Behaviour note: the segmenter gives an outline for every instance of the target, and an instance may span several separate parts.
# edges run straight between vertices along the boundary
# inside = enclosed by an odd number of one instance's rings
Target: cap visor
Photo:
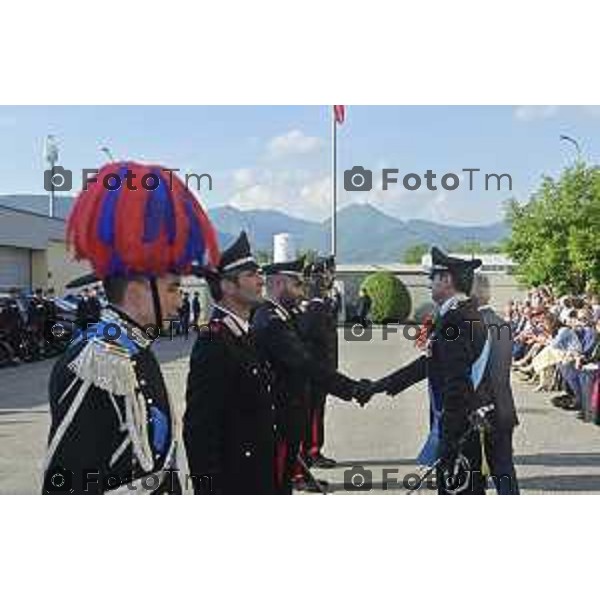
[[[66,285],[65,288],[70,289],[77,288],[91,285],[99,282],[100,280],[95,274],[89,273],[73,280]]]

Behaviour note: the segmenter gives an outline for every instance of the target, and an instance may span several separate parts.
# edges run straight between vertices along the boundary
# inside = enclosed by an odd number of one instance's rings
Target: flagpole
[[[337,212],[337,129],[335,110],[331,110],[331,118],[332,128],[331,132],[332,144],[331,171],[332,182],[331,183],[331,255],[335,257],[336,255],[336,246],[337,224],[336,220]]]

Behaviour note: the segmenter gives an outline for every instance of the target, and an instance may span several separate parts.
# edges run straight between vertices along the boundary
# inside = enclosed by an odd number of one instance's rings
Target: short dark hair
[[[474,271],[470,270],[461,270],[449,269],[444,271],[438,272],[441,275],[449,275],[452,281],[452,283],[456,291],[460,292],[466,295],[470,295],[472,290],[474,278]]]
[[[221,283],[221,278],[217,276],[208,276],[206,279],[209,288],[210,294],[214,302],[218,302],[222,299],[223,295],[220,283]]]
[[[129,282],[126,278],[118,277],[108,277],[102,280],[103,286],[107,300],[112,304],[118,304],[122,302]]]
[[[240,272],[239,271],[222,276],[211,275],[206,277],[206,279],[209,289],[213,301],[218,302],[223,299],[223,293],[221,287],[221,282],[224,280],[230,281],[234,283],[238,283],[238,277]]]
[[[104,293],[109,303],[114,304],[119,304],[123,302],[128,285],[132,281],[143,281],[144,277],[137,277],[129,278],[112,276],[103,279],[102,284],[104,289]]]

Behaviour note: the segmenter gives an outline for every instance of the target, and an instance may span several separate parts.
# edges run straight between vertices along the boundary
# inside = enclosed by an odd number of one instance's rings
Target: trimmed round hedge
[[[407,288],[392,272],[382,271],[370,275],[365,278],[361,285],[361,289],[365,289],[372,301],[370,315],[374,323],[382,323],[387,321],[406,322],[411,312],[412,306],[411,298]]]

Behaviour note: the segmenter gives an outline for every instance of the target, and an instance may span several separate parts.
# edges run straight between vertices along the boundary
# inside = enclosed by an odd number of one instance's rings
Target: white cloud
[[[278,210],[294,216],[310,220],[320,221],[328,217],[329,211],[331,180],[329,176],[318,175],[304,170],[293,170],[247,169],[243,168],[232,172],[231,179],[233,189],[226,203],[245,210],[252,209],[267,209]]]
[[[514,115],[517,120],[524,121],[529,121],[549,118],[555,116],[558,112],[560,107],[556,105],[523,105],[519,106],[516,106],[514,110]]]
[[[414,191],[406,190],[400,181],[383,191],[381,185],[381,169],[373,169],[373,189],[369,192],[346,192],[343,187],[343,172],[339,172],[338,197],[338,210],[352,204],[367,203],[391,216],[402,220],[421,219],[442,223],[488,223],[499,218],[501,201],[494,197],[489,199],[471,192],[464,193],[464,175],[460,173],[461,187],[455,191],[444,190],[438,183],[438,191],[427,190],[424,180],[420,189]],[[243,210],[258,209],[276,210],[304,219],[321,222],[330,216],[331,204],[331,176],[327,173],[319,173],[298,169],[256,169],[244,168],[231,172],[232,190],[225,202]]]
[[[295,129],[273,138],[267,143],[267,149],[268,157],[276,159],[290,156],[310,154],[320,149],[323,145],[323,140],[320,138],[306,135],[300,129]]]
[[[240,168],[232,171],[232,179],[233,183],[236,188],[241,187],[247,187],[253,185],[256,181],[257,173],[256,169],[248,168]]]

